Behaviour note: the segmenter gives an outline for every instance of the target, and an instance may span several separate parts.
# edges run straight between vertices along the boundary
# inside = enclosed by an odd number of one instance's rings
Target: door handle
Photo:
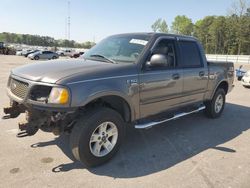
[[[206,74],[205,73],[204,71],[200,71],[199,74],[200,77],[202,77]]]
[[[180,77],[181,76],[177,73],[176,73],[172,75],[172,79],[174,80],[178,80]]]

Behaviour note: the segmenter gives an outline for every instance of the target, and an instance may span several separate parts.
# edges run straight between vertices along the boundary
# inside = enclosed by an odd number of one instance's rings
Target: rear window
[[[200,52],[196,43],[192,41],[180,41],[179,44],[182,57],[182,66],[185,67],[199,67],[203,66],[202,63],[201,59]]]

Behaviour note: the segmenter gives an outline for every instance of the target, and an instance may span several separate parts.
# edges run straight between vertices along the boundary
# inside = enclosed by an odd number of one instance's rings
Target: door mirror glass
[[[168,59],[166,55],[159,54],[155,54],[151,56],[150,60],[147,64],[148,66],[153,67],[167,67],[168,65]]]

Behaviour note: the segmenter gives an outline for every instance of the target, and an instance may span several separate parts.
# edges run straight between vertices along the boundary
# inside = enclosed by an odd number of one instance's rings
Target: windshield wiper
[[[98,54],[93,54],[89,56],[92,57],[99,57],[106,60],[107,61],[114,64],[117,64],[117,62],[102,55]]]

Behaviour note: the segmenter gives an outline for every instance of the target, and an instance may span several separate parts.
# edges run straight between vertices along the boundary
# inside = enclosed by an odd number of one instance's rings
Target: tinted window
[[[54,52],[48,51],[44,51],[43,54],[50,54]]]
[[[182,65],[185,67],[201,67],[202,65],[202,63],[200,53],[198,47],[196,43],[191,41],[180,41],[179,44],[182,57]]]
[[[167,60],[166,68],[167,67],[173,68],[175,66],[176,62],[175,49],[174,45],[174,41],[172,40],[167,39],[163,39],[161,40],[160,40],[154,48],[153,50],[153,54],[152,55],[156,54],[160,54],[166,56]]]

